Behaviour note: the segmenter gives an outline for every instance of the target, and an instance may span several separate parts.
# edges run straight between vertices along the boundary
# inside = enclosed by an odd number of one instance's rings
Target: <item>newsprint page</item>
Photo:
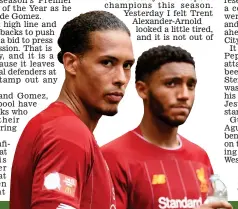
[[[93,134],[99,146],[107,143],[138,126],[143,115],[143,103],[135,88],[135,68],[137,59],[142,53],[150,48],[161,45],[170,45],[180,47],[190,52],[196,63],[195,68],[197,79],[195,102],[187,121],[179,127],[178,132],[187,139],[203,148],[208,154],[215,174],[218,174],[227,188],[229,202],[233,204],[233,208],[238,208],[238,90],[238,0],[127,0],[94,0],[81,1],[77,0],[0,0],[0,202],[0,209],[9,209],[11,169],[14,155],[17,144],[22,132],[29,120],[57,99],[65,78],[65,71],[63,66],[56,57],[60,49],[57,43],[63,24],[82,13],[94,10],[104,10],[112,13],[124,22],[131,32],[135,62],[131,70],[131,77],[124,96],[118,107],[118,112],[114,117],[102,116]],[[22,161],[26,160],[23,154]]]

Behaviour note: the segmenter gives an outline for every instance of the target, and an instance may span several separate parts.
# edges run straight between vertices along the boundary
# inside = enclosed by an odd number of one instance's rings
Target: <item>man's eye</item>
[[[103,60],[101,63],[105,66],[109,67],[113,65],[111,64],[113,64],[111,60]]]
[[[131,69],[132,65],[131,63],[125,63],[123,66],[124,69],[129,70]]]
[[[169,81],[171,82],[167,82],[166,85],[166,86],[170,87],[174,87],[175,86],[175,82],[173,81]]]
[[[188,85],[189,89],[195,89],[196,84],[194,83],[189,83]]]

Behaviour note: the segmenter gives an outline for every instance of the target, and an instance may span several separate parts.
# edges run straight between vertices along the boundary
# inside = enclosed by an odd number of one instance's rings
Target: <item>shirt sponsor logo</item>
[[[159,200],[158,201],[159,205],[158,205],[160,209],[164,209],[171,208],[169,209],[176,208],[194,208],[198,207],[202,204],[202,200],[201,196],[199,199],[189,199],[186,197],[185,197],[182,199],[170,199],[166,197],[161,197],[157,199]]]
[[[197,178],[199,179],[200,183],[200,191],[203,193],[207,193],[208,191],[208,184],[205,176],[205,172],[203,167],[201,168],[196,170]]]
[[[76,179],[75,179],[71,177],[57,172],[52,172],[54,173],[46,173],[44,177],[44,182],[43,189],[57,191],[70,196],[75,198],[75,194],[77,183]]]
[[[163,174],[157,174],[153,175],[152,179],[152,183],[153,185],[160,184],[165,184],[166,182],[166,176]]]
[[[62,203],[60,203],[58,207],[55,209],[77,209],[73,207]]]

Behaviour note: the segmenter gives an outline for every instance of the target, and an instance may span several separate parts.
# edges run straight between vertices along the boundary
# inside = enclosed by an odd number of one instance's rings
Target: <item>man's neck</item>
[[[154,118],[153,117],[151,114],[144,114],[144,115],[140,124],[140,127],[143,137],[150,142],[158,146],[166,148],[175,148],[179,146],[179,141],[177,133],[178,129],[177,127],[172,127],[166,124],[162,121]]]
[[[92,132],[93,132],[101,116],[101,115],[96,114],[92,108],[83,103],[81,99],[71,90],[73,88],[68,88],[67,82],[64,82],[64,83],[59,96],[57,100],[63,103],[69,107],[85,124],[90,130]]]

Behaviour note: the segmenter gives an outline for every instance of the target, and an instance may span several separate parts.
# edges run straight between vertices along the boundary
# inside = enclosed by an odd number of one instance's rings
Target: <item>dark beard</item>
[[[108,116],[113,116],[117,114],[118,110],[117,109],[115,110],[103,110],[99,108],[96,108],[95,111],[97,114]]]
[[[150,110],[155,117],[157,119],[172,127],[178,127],[178,126],[183,124],[186,120],[174,120],[172,119],[168,116],[164,114],[165,110],[165,109],[162,103],[157,99],[156,98],[150,90],[149,92],[149,106]]]
[[[117,114],[118,110],[117,108],[113,110],[107,109],[105,110],[101,108],[90,105],[84,101],[82,99],[82,102],[87,110],[92,113],[95,113],[101,116],[103,115],[108,116],[113,116]]]

